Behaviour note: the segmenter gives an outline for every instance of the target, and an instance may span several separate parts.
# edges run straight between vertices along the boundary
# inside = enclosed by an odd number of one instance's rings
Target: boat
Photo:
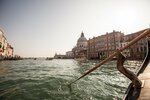
[[[150,39],[147,43],[147,54],[142,64],[138,70],[137,70],[135,74],[134,73],[130,74],[132,73],[127,74],[129,75],[128,78],[132,81],[129,85],[127,89],[123,98],[123,100],[150,100]]]

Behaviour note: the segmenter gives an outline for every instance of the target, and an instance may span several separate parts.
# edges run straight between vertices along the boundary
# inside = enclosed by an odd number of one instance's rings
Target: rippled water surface
[[[82,63],[80,63],[75,60],[63,60],[56,59],[52,60],[48,60],[50,61],[42,60],[31,60],[9,61],[0,61],[0,100],[116,100],[121,99],[129,83],[129,80],[127,79],[121,74],[117,71],[116,66],[116,61],[111,61],[107,63],[87,76],[73,84],[72,84],[71,88],[67,85],[71,82],[76,79],[89,69],[95,65],[98,61],[90,61]],[[137,69],[141,62],[137,61],[125,61],[125,66],[134,71]]]

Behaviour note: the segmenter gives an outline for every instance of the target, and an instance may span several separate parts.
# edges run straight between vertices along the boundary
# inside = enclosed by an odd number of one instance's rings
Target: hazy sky
[[[0,0],[0,27],[3,28],[6,37],[9,42],[14,48],[16,54],[23,56],[36,56],[34,57],[43,56],[54,56],[55,52],[65,54],[65,52],[71,50],[76,44],[78,38],[79,38],[82,31],[84,32],[87,39],[96,36],[101,35],[114,30],[124,32],[124,34],[128,34],[134,32],[150,27],[150,0]]]

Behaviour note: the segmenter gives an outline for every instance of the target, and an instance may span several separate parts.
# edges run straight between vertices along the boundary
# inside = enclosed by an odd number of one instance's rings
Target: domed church
[[[76,57],[79,58],[87,57],[87,39],[85,37],[83,32],[82,31],[80,38],[77,40],[76,51],[77,49],[76,53],[77,51]]]

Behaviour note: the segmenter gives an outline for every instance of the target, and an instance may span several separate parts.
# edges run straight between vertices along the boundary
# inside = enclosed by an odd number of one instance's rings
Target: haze
[[[54,56],[55,53],[65,54],[65,52],[71,50],[76,44],[77,40],[80,36],[81,32],[83,31],[87,39],[96,36],[101,35],[114,30],[124,32],[124,34],[127,34],[141,30],[149,27],[150,23],[150,0],[0,0],[0,27],[4,30],[6,38],[9,42],[14,48],[15,54],[25,57],[41,57]]]

